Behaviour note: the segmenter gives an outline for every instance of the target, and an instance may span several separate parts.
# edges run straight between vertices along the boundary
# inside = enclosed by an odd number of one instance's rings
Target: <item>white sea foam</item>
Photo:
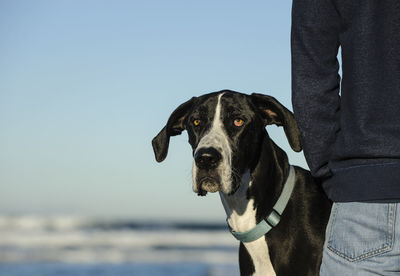
[[[233,264],[237,263],[237,250],[238,244],[232,237],[227,230],[217,228],[205,229],[195,226],[176,227],[172,225],[165,227],[149,224],[145,227],[130,223],[115,221],[102,221],[71,217],[55,217],[51,218],[35,217],[10,217],[2,216],[0,220],[0,263],[11,262],[53,262],[82,263],[105,262],[115,263],[132,262],[150,262],[154,263],[183,262]]]

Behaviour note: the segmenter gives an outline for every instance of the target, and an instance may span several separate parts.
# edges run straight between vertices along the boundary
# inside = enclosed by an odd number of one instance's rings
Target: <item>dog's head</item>
[[[163,161],[167,156],[170,137],[181,134],[183,130],[187,130],[194,157],[193,170],[193,191],[203,196],[208,192],[220,191],[228,195],[234,193],[240,185],[242,176],[247,171],[252,169],[257,163],[260,154],[262,141],[266,135],[265,126],[272,124],[283,126],[290,145],[294,151],[301,151],[301,147],[298,129],[292,113],[271,96],[256,94],[248,95],[228,90],[224,90],[193,98],[179,106],[171,115],[166,125],[152,141],[156,159],[159,162]]]

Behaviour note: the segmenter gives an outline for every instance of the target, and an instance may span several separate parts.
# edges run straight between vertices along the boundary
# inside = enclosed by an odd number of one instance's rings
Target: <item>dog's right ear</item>
[[[170,116],[166,125],[152,141],[152,145],[157,162],[162,162],[166,157],[168,153],[168,150],[170,138],[172,136],[180,135],[185,128],[184,122],[187,115],[189,111],[193,106],[197,98],[193,96],[193,98],[186,102],[180,105]]]

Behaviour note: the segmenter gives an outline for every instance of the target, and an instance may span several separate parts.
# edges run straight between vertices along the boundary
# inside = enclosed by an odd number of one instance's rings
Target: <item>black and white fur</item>
[[[180,135],[183,130],[187,130],[194,157],[193,172],[193,191],[202,196],[218,190],[227,215],[230,227],[237,232],[243,232],[251,229],[269,214],[280,195],[290,169],[286,153],[269,138],[264,126],[272,124],[283,126],[290,145],[294,151],[301,151],[299,132],[293,114],[272,97],[259,94],[248,95],[228,90],[224,90],[193,98],[179,106],[171,115],[166,125],[152,141],[157,162],[163,161],[167,155],[170,136]],[[325,230],[330,212],[331,204],[319,186],[315,183],[309,172],[299,167],[295,167],[296,177],[295,188],[278,225],[262,238],[248,243],[240,243],[239,260],[241,275],[299,275],[318,275],[321,261]]]

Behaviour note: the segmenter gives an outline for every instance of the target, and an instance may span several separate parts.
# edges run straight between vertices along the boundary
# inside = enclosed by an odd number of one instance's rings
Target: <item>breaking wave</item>
[[[156,264],[175,263],[232,264],[237,264],[237,252],[238,244],[228,232],[225,224],[178,223],[145,223],[126,220],[101,220],[72,217],[4,216],[0,216],[0,263],[49,263],[56,262],[80,264],[99,263],[151,263]]]

